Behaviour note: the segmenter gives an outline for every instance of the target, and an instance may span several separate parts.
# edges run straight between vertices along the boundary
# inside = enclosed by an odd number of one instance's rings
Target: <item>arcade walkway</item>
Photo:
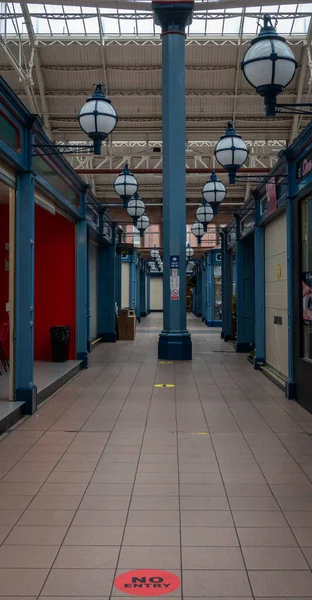
[[[295,403],[284,399],[282,392],[248,363],[245,355],[236,355],[230,346],[221,341],[219,331],[209,330],[193,317],[188,320],[193,339],[194,358],[192,363],[159,364],[156,357],[160,315],[152,315],[140,325],[136,341],[99,346],[92,354],[90,367],[43,405],[36,415],[26,420],[1,440],[0,452],[0,596],[5,597],[107,599],[128,596],[114,586],[114,580],[122,572],[145,569],[164,570],[182,577],[181,586],[170,594],[176,598],[272,598],[312,598],[312,416]],[[154,387],[156,384],[172,384],[176,387]],[[153,592],[139,589],[146,595]]]

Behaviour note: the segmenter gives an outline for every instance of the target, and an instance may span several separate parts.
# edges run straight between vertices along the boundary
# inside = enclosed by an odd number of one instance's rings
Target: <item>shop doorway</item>
[[[15,189],[8,186],[0,180],[0,374],[0,401],[14,401],[15,391],[15,337],[14,333],[15,329],[15,221],[16,199]]]

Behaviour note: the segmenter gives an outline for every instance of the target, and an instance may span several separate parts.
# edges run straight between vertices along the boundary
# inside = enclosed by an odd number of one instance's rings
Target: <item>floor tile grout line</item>
[[[241,429],[237,420],[234,414],[231,409],[231,408],[226,399],[222,394],[223,398],[229,409],[246,443],[262,474],[266,481],[266,483],[270,489],[271,493],[277,504],[286,522],[292,533],[300,551],[308,567],[311,572],[312,569],[307,561],[307,560],[295,534],[292,527],[290,526],[289,522],[284,513],[281,507],[280,503],[274,494],[270,484],[268,482],[260,464],[257,459],[256,455],[255,455],[251,446],[247,439],[245,433]],[[288,450],[281,441],[281,443],[284,447],[287,452],[291,457],[294,460],[292,456]],[[270,428],[274,435],[278,437],[272,429]],[[214,445],[213,439],[211,435],[212,443]],[[227,494],[226,488],[224,485],[226,494]],[[220,468],[221,476],[223,475]],[[232,513],[231,506],[229,502],[230,508]],[[233,520],[236,528],[236,526],[234,519]],[[238,538],[240,543],[239,536]],[[232,516],[233,519],[233,513]]]
[[[176,429],[176,434],[177,456],[177,460],[178,482],[178,494],[179,516],[179,525],[180,547],[180,557],[181,579],[181,596],[182,600],[183,600],[184,596],[184,589],[183,566],[183,557],[182,534],[182,522],[181,503],[181,499],[180,490],[181,492],[180,483],[180,472],[179,449],[178,421],[177,389],[176,386],[174,390],[175,396],[175,407]],[[175,361],[173,366],[174,376],[174,385],[176,382],[176,365]]]
[[[202,405],[202,402],[197,385],[196,379],[194,378],[195,382],[195,386],[197,390],[197,392],[204,416],[204,417],[209,434],[214,453],[219,469],[225,493],[229,507],[230,512],[237,539],[239,546],[242,559],[244,566],[245,571],[248,582],[253,599],[255,599],[255,596],[248,571],[245,558],[243,552],[240,538],[238,534],[238,530],[233,515],[233,511],[229,499],[223,476],[218,457],[210,430],[207,418]]]
[[[307,479],[309,483],[311,483],[298,462],[292,455],[286,446],[275,431],[274,431],[272,427],[265,419],[261,414],[258,409],[246,395],[241,387],[237,384],[240,390],[251,404],[260,417],[264,422],[267,426],[273,435],[277,438],[291,458],[295,462],[302,473]],[[254,458],[256,458],[252,449],[246,437],[246,435],[241,428],[239,423],[235,415],[232,410],[230,405],[220,389],[221,394],[237,425],[240,431],[249,447]],[[231,378],[232,378],[230,373],[226,367],[225,368]],[[288,413],[285,414],[289,416]],[[267,482],[269,486],[271,485]],[[264,477],[266,478],[263,472]]]
[[[84,498],[90,484],[90,482],[86,487],[85,491],[80,501],[71,521],[66,530],[66,532],[62,540],[53,562],[51,566],[48,570],[47,575],[45,579],[37,597],[38,599],[41,595],[50,574],[58,557],[66,537],[75,517]],[[135,380],[134,379],[131,386],[123,404],[119,412],[114,425],[106,441],[105,445],[101,454],[96,464],[94,471],[97,467],[102,457],[119,417],[126,402],[134,384]],[[77,432],[72,441],[67,448],[55,466],[57,466],[72,444],[80,432]],[[119,371],[108,389],[105,393],[107,392],[116,380],[118,376],[120,371]],[[33,499],[37,496],[44,484],[44,483],[40,487],[37,493],[33,498]],[[5,539],[2,543],[3,544],[8,537],[7,535]],[[84,389],[82,393],[84,393]]]
[[[116,567],[114,571],[114,575],[112,583],[111,590],[109,596],[109,600],[113,597],[114,586],[115,580],[117,576],[121,554],[123,546],[123,542],[125,538],[125,534],[126,530],[132,502],[134,489],[136,484],[136,479],[138,471],[143,444],[151,405],[152,401],[153,393],[153,388],[152,386],[149,402],[146,413],[145,425],[144,427],[137,463],[136,469],[131,492],[124,526],[118,555],[117,560]],[[153,382],[154,385],[156,379],[158,367],[156,364]],[[141,369],[143,365],[143,360],[140,368]]]
[[[12,527],[7,535],[0,545],[0,547],[5,544],[6,540],[22,518],[27,510],[30,510],[30,506],[34,500],[38,495],[45,484],[50,475],[55,469],[62,460],[65,454],[66,454],[80,432],[78,430],[76,434],[68,446],[54,466],[50,473],[42,483],[35,495],[32,498],[16,522]],[[73,518],[67,528],[66,533],[61,543],[63,546],[63,542],[67,534],[67,532],[77,512],[87,490],[89,486],[90,480],[84,494],[79,505],[75,511]],[[48,429],[44,431],[42,435],[36,441],[26,453],[20,458],[18,462],[28,453],[44,435],[48,432],[52,425]],[[75,399],[73,403],[72,402],[68,408],[71,407],[85,391],[90,386],[88,385]],[[106,393],[106,391],[94,408],[91,414],[92,414],[102,400]],[[113,385],[119,374],[118,373],[110,385]],[[96,467],[97,469],[97,462],[93,472],[94,475]],[[108,443],[109,435],[106,443]],[[102,458],[100,456],[99,460]],[[82,373],[77,374],[81,375]],[[104,448],[105,450],[106,444]],[[56,561],[57,555],[55,559]]]

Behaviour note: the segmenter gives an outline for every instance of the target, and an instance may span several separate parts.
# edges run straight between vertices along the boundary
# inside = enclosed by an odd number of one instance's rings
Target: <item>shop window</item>
[[[0,137],[6,142],[14,149],[18,151],[19,149],[19,130],[0,112]]]
[[[44,159],[37,155],[33,160],[34,170],[40,175],[61,194],[70,202],[79,207],[79,195],[76,190],[64,181]]]
[[[160,226],[157,224],[151,224],[147,230],[144,235],[144,247],[147,248],[151,248],[155,245],[158,249],[160,246]]]
[[[302,228],[301,232],[302,244],[302,292],[303,300],[302,304],[303,312],[303,358],[312,361],[312,198],[302,200]]]
[[[215,265],[214,268],[214,319],[216,320],[220,320],[221,318],[222,296],[221,281],[221,265]]]

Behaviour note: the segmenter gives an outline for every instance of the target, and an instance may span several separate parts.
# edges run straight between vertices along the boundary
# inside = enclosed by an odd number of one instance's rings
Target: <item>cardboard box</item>
[[[136,318],[133,314],[133,316],[125,317],[119,317],[118,320],[118,339],[121,340],[134,340],[136,335]]]
[[[127,308],[122,308],[124,309],[120,309],[119,313],[119,317],[125,318],[129,316],[129,310],[131,309]]]

